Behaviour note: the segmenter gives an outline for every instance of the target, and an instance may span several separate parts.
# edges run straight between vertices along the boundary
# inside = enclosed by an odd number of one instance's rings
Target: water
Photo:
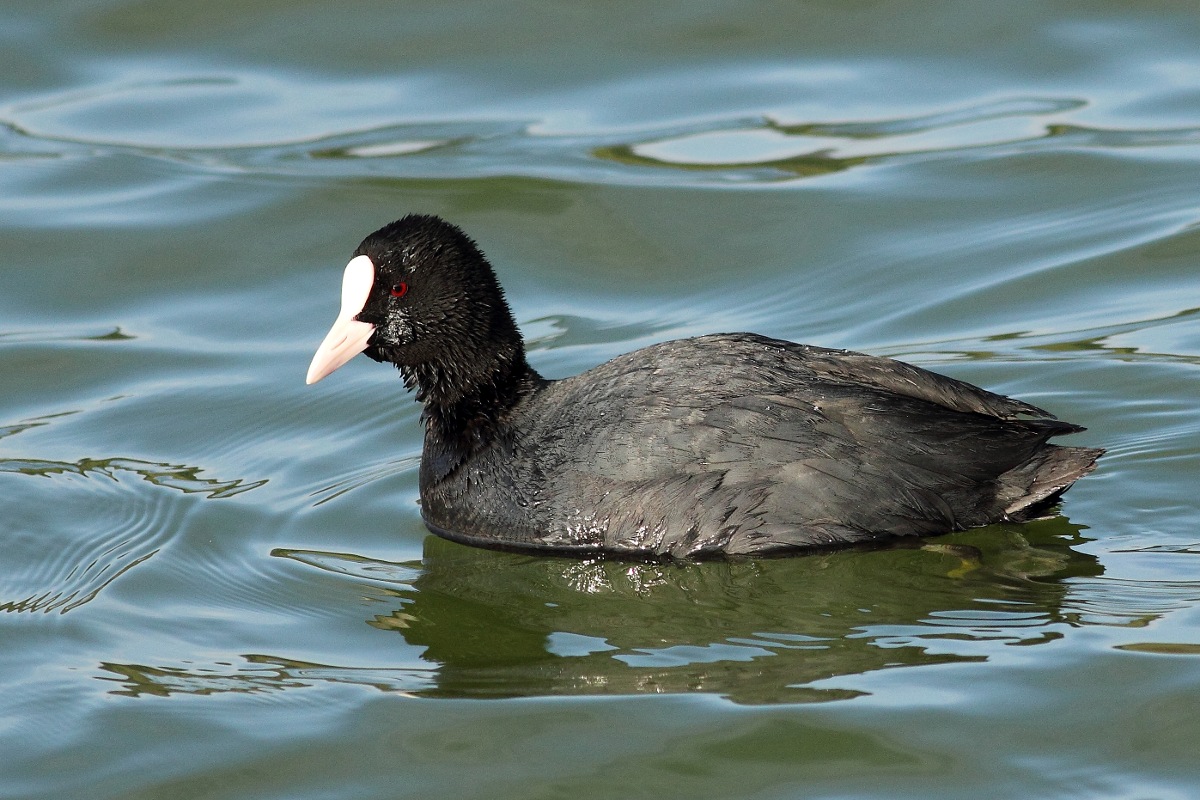
[[[1200,358],[1200,14],[1192,4],[774,3],[437,4],[222,2],[191,5],[79,0],[0,9],[0,542],[0,796],[27,798],[1193,797],[1200,782],[1200,622],[1197,368]],[[541,372],[562,377],[654,340],[735,329],[901,357],[1047,407],[1090,430],[1075,440],[1110,452],[1051,520],[954,534],[923,547],[693,566],[580,562],[477,551],[429,537],[417,511],[418,411],[393,374],[363,359],[316,387],[303,386],[304,368],[336,311],[341,266],[366,232],[411,210],[442,214],[468,229],[494,260]]]

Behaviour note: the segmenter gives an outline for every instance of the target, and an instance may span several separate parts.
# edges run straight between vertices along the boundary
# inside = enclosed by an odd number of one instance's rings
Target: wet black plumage
[[[373,359],[395,363],[424,406],[425,440],[420,476],[422,512],[429,527],[443,536],[473,544],[570,552],[682,557],[766,553],[934,534],[1034,516],[1092,468],[1103,450],[1047,444],[1050,438],[1083,430],[1033,406],[889,358],[801,345],[748,333],[719,334],[658,344],[624,355],[574,377],[548,382],[528,366],[521,337],[490,266],[475,244],[457,228],[434,216],[405,217],[367,237],[356,251],[374,264],[374,283],[357,319],[374,326],[364,352]]]

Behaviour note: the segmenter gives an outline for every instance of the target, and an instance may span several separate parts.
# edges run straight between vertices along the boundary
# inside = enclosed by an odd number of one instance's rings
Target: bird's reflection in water
[[[418,693],[428,696],[485,697],[585,694],[712,692],[746,704],[840,699],[856,693],[836,688],[836,677],[892,667],[986,659],[988,647],[1035,644],[1061,637],[1066,578],[1101,573],[1097,560],[1070,547],[1083,541],[1078,527],[1059,517],[1024,525],[998,526],[884,550],[827,553],[800,557],[677,564],[547,558],[474,549],[429,537],[420,571],[406,588],[388,589],[397,600],[395,611],[368,620],[374,627],[399,633],[435,665],[435,682]]]

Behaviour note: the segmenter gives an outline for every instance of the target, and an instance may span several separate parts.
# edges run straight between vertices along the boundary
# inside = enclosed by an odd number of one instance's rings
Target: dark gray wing
[[[969,383],[938,374],[897,360],[852,351],[824,348],[770,339],[751,334],[714,335],[715,340],[740,341],[745,337],[765,342],[794,354],[799,362],[814,375],[831,381],[872,387],[937,404],[951,410],[984,414],[1006,419],[1022,416],[1055,419],[1052,414],[1036,406],[985,390]]]

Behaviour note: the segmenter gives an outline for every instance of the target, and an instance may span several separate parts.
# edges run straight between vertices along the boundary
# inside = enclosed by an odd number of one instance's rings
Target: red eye
[[[406,295],[408,290],[408,284],[405,282],[398,282],[391,287],[390,293],[392,297],[400,298]]]

